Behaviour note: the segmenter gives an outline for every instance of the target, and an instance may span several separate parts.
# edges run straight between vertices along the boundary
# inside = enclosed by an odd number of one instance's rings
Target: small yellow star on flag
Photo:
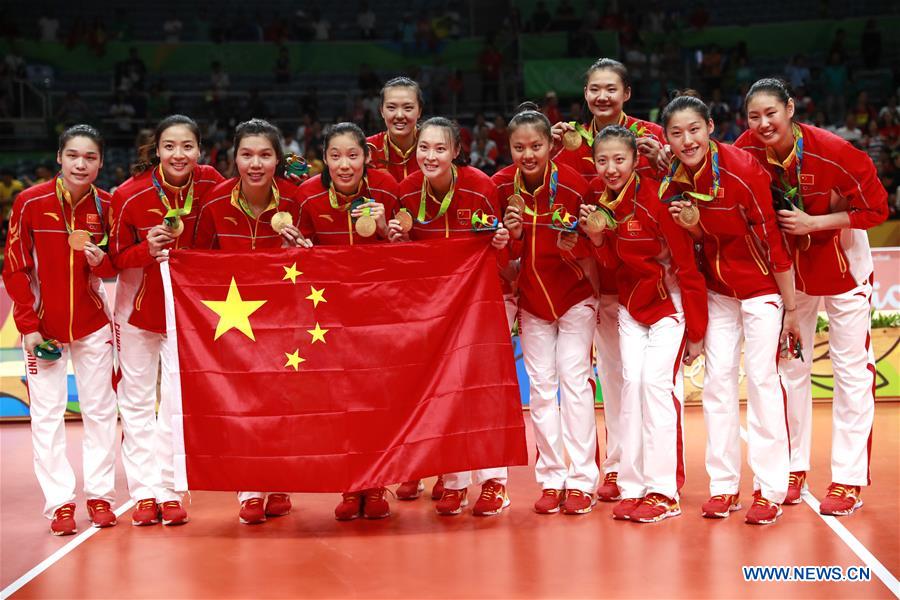
[[[299,364],[306,361],[299,356],[299,348],[292,353],[284,353],[287,359],[287,361],[284,366],[285,368],[289,367],[293,367],[295,371],[299,371]]]
[[[242,299],[234,277],[232,277],[226,299],[222,301],[203,300],[202,303],[219,316],[214,339],[215,341],[230,329],[237,329],[251,340],[256,341],[249,319],[250,316],[264,304],[267,300],[258,300],[246,301]]]
[[[310,299],[316,308],[319,302],[328,302],[324,297],[324,293],[325,289],[323,288],[320,290],[315,289],[313,286],[310,286],[311,294],[304,299]]]
[[[312,335],[311,345],[317,341],[321,341],[322,343],[326,343],[325,338],[325,334],[330,330],[321,328],[318,322],[317,322],[314,330],[307,330],[308,333]]]
[[[297,276],[304,274],[296,269],[296,262],[289,267],[283,266],[285,274],[282,280],[289,280],[295,285]]]

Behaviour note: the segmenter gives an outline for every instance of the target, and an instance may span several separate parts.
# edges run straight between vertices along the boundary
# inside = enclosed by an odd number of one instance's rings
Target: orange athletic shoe
[[[115,526],[117,522],[116,517],[112,510],[109,502],[101,499],[92,499],[87,501],[87,510],[92,526],[100,528]]]
[[[860,497],[860,487],[831,483],[826,496],[820,504],[820,513],[824,515],[841,516],[848,516],[864,504]]]
[[[778,517],[782,514],[782,508],[776,503],[770,501],[762,496],[761,492],[758,490],[754,492],[754,501],[746,515],[745,521],[747,524],[762,525],[774,523]]]
[[[731,512],[741,510],[741,505],[739,501],[739,494],[719,494],[712,497],[702,505],[701,510],[704,518],[727,518]]]
[[[137,526],[146,526],[158,523],[158,506],[154,498],[146,498],[138,501],[132,513],[132,525]]]
[[[792,505],[801,503],[801,493],[806,487],[806,479],[807,473],[804,471],[800,471],[796,472],[791,472],[789,476],[789,484],[786,496],[782,504],[788,504]]]
[[[535,512],[542,514],[551,514],[559,512],[563,497],[563,490],[553,489],[544,489],[540,498],[535,502],[534,507]]]
[[[596,492],[597,500],[605,502],[613,502],[621,499],[621,495],[620,490],[617,484],[617,472],[610,472],[605,475],[603,482]]]
[[[478,516],[493,516],[501,513],[503,509],[510,506],[510,500],[505,486],[493,478],[483,483],[481,493],[473,508],[473,515]]]
[[[468,505],[467,494],[467,489],[456,490],[445,488],[442,498],[435,504],[435,509],[438,514],[444,516],[448,516],[457,515],[461,513],[464,507]]]
[[[50,534],[57,536],[63,536],[76,534],[77,528],[74,515],[76,505],[73,503],[68,503],[56,509],[52,520],[50,524]]]
[[[681,512],[678,501],[658,493],[651,493],[644,497],[642,501],[629,516],[632,522],[641,523],[651,523],[660,521],[670,517],[680,516]]]
[[[167,501],[160,504],[161,521],[164,526],[173,526],[186,524],[189,520],[187,513],[180,501]]]

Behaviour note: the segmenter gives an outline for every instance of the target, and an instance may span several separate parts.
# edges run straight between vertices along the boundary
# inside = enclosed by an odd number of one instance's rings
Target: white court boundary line
[[[9,597],[23,587],[32,580],[45,571],[91,537],[97,534],[103,528],[98,528],[91,525],[85,530],[76,536],[70,541],[9,585],[0,592],[0,600],[4,600]],[[134,501],[130,500],[114,511],[117,519],[128,510],[134,506]]]
[[[887,587],[896,597],[900,598],[900,582],[839,520],[837,516],[823,515],[819,512],[821,502],[806,489],[802,491],[801,498],[850,549]],[[740,430],[741,439],[747,443],[747,433],[745,428],[741,425]]]

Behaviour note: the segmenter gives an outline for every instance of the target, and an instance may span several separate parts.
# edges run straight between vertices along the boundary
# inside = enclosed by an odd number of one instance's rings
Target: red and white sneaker
[[[101,499],[91,499],[87,501],[87,509],[89,518],[93,527],[102,528],[115,526],[117,522],[116,516],[111,509],[109,502]]]
[[[617,520],[630,520],[630,516],[641,503],[644,498],[627,498],[622,500],[613,508],[612,517]]]
[[[617,472],[610,472],[605,475],[603,482],[596,492],[597,500],[605,502],[613,502],[621,499],[621,493],[617,483]]]
[[[439,501],[435,505],[435,509],[438,514],[444,516],[448,516],[460,514],[464,507],[468,505],[467,494],[467,489],[456,490],[445,488],[443,495]]]
[[[820,508],[819,512],[824,515],[841,516],[848,516],[863,505],[863,501],[860,497],[860,487],[831,483],[825,497],[820,504]]]
[[[444,484],[443,475],[439,475],[432,489],[431,495],[431,499],[434,501],[440,500],[443,496],[443,494],[445,489]]]
[[[660,521],[670,517],[680,516],[681,512],[679,504],[677,500],[669,498],[659,493],[651,493],[644,497],[642,501],[629,516],[629,521],[640,523],[651,523]]]
[[[161,521],[164,526],[173,526],[186,524],[189,520],[187,513],[180,501],[173,500],[160,503],[160,507]]]
[[[363,516],[368,519],[380,519],[390,516],[390,509],[389,504],[385,496],[387,492],[387,488],[381,487],[363,491]]]
[[[264,508],[264,502],[262,498],[252,498],[241,502],[239,514],[239,519],[241,523],[251,525],[256,524],[260,524],[266,521],[266,516]]]
[[[535,512],[542,514],[551,514],[559,512],[563,497],[563,490],[555,489],[544,489],[540,498],[535,502],[534,507]]]
[[[132,513],[132,525],[137,526],[146,526],[158,523],[159,513],[158,506],[154,498],[146,498],[138,501]]]
[[[335,518],[340,521],[352,520],[358,518],[362,513],[362,493],[343,493],[342,500],[335,509]]]
[[[803,490],[806,489],[806,479],[807,473],[804,471],[800,471],[796,472],[791,472],[789,476],[789,484],[786,496],[783,504],[795,505],[801,503],[801,495]]]
[[[501,513],[503,509],[509,507],[511,503],[507,493],[506,486],[491,478],[482,485],[481,493],[473,508],[473,515],[478,516],[493,516]]]
[[[284,516],[290,513],[292,508],[291,500],[289,494],[279,493],[273,493],[268,495],[265,507],[265,515],[268,517],[277,517]]]
[[[50,534],[57,536],[61,536],[72,535],[76,533],[77,529],[74,513],[76,506],[74,503],[68,503],[56,509],[50,524]]]
[[[563,513],[569,515],[585,514],[590,513],[595,502],[593,495],[576,489],[566,490],[565,498],[561,507]]]
[[[701,510],[704,518],[727,518],[731,512],[741,510],[742,507],[739,501],[739,494],[719,494],[712,497],[702,505]]]
[[[761,492],[758,490],[754,492],[754,501],[746,515],[745,521],[747,524],[762,525],[774,523],[778,517],[782,515],[782,508],[776,503],[770,501],[761,495]]]
[[[395,493],[398,500],[414,500],[420,497],[421,493],[424,491],[425,487],[424,483],[420,480],[415,480],[402,483],[397,489]]]

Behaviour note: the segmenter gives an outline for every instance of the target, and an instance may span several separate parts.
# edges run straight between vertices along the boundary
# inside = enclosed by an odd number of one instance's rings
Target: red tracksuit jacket
[[[553,160],[558,164],[565,164],[580,173],[590,183],[599,177],[594,162],[592,148],[584,139],[582,145],[574,151],[569,151],[563,147],[557,154]],[[661,143],[665,143],[662,129],[658,124],[631,117],[622,112],[620,116],[619,124],[625,127],[636,127],[645,129],[642,135],[651,137]],[[614,273],[600,265],[600,294],[616,294],[617,290]],[[637,169],[638,175],[645,179],[659,179],[660,176],[644,155],[639,155]],[[592,135],[596,134],[593,119],[584,126]]]
[[[358,192],[347,197],[337,192],[335,200],[339,208],[332,207],[327,188],[322,185],[321,174],[306,181],[301,185],[297,194],[297,203],[299,207],[299,228],[302,234],[316,244],[327,245],[350,245],[379,243],[385,241],[378,232],[367,238],[356,233],[354,223],[350,215],[350,203],[357,198],[371,198],[385,206],[386,219],[390,219],[396,209],[397,201],[397,185],[392,176],[386,172],[369,168]]]
[[[398,184],[410,175],[420,170],[416,157],[416,143],[410,149],[405,155],[396,145],[390,142],[387,132],[381,132],[367,137],[367,144],[369,148],[369,163],[371,167],[389,172]]]
[[[518,192],[525,201],[527,209],[523,219],[524,234],[521,240],[511,242],[510,250],[514,258],[521,257],[521,268],[518,282],[520,295],[519,306],[530,313],[547,321],[556,321],[573,306],[593,295],[592,286],[576,259],[590,255],[584,239],[580,239],[573,251],[562,251],[557,246],[558,231],[550,228],[553,212],[562,207],[572,215],[578,215],[581,204],[589,198],[589,188],[583,177],[565,165],[558,165],[558,182],[555,196],[551,202],[551,174],[555,163],[550,162],[545,172],[544,183],[532,194],[527,192],[515,165],[511,165],[497,172],[492,178],[497,187],[501,203],[501,214],[505,212],[509,197]]]
[[[739,137],[735,145],[748,151],[771,174],[773,183],[783,188],[782,175],[790,187],[800,186],[799,192],[804,211],[812,215],[830,214],[832,191],[848,201],[848,210],[852,228],[867,229],[884,221],[888,214],[886,191],[880,182],[874,165],[868,155],[841,138],[825,130],[804,124],[798,124],[802,135],[802,156],[798,183],[798,162],[796,148],[783,164],[748,130]],[[807,247],[805,236],[788,236],[795,267],[797,289],[812,295],[835,295],[849,291],[860,283],[853,280],[846,255],[840,241],[840,229],[812,232]]]
[[[37,331],[46,339],[53,339],[63,342],[72,342],[96,331],[110,322],[102,295],[100,278],[116,276],[108,256],[96,267],[89,267],[83,252],[72,250],[68,244],[67,222],[72,230],[85,230],[91,233],[93,243],[99,243],[105,234],[110,204],[109,193],[97,189],[101,209],[98,215],[94,194],[90,192],[72,205],[57,196],[55,178],[22,191],[16,198],[9,224],[2,280],[13,303],[13,315],[17,328],[23,335]]]
[[[151,180],[151,170],[130,178],[115,190],[112,200],[113,223],[110,238],[110,254],[114,265],[120,272],[116,295],[125,295],[127,299],[116,297],[117,312],[128,306],[120,316],[136,327],[159,333],[165,333],[166,328],[162,279],[156,259],[149,254],[146,236],[151,228],[162,223],[167,210]],[[169,248],[173,249],[192,248],[196,220],[204,198],[213,187],[224,179],[212,166],[197,165],[192,178],[194,201],[191,213],[183,217],[184,231]],[[183,206],[190,184],[180,188],[167,185],[161,175],[161,167],[154,168],[172,209]]]
[[[692,341],[703,340],[707,324],[707,294],[704,280],[696,266],[693,243],[687,231],[675,223],[668,213],[667,207],[658,199],[659,182],[636,175],[615,198],[606,197],[602,178],[596,178],[592,183],[593,203],[611,206],[617,224],[615,229],[605,229],[605,244],[594,248],[595,256],[607,269],[615,272],[619,302],[636,321],[648,326],[677,311],[670,297],[674,283],[680,291],[688,338]]]
[[[743,299],[780,292],[771,273],[788,271],[792,265],[783,237],[778,229],[769,186],[769,176],[748,153],[729,145],[712,142],[704,162],[693,176],[679,163],[668,187],[663,182],[663,199],[680,192],[691,191],[714,196],[711,201],[694,201],[700,212],[700,226],[703,232],[701,269],[706,279],[708,289],[727,296]],[[718,151],[719,185],[716,191],[712,154]]]
[[[298,194],[298,188],[287,180],[276,178],[276,195],[266,209],[255,219],[247,214],[241,207],[237,195],[240,178],[236,177],[222,182],[211,189],[203,200],[203,205],[197,218],[197,226],[193,244],[193,249],[218,249],[232,251],[281,248],[283,238],[271,228],[271,220],[274,214],[279,211],[289,212],[296,223],[298,215],[298,203],[293,196]]]

